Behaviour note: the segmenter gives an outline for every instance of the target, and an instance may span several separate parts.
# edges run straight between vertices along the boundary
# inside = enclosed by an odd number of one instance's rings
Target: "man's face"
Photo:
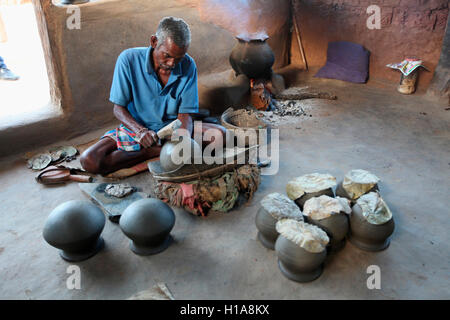
[[[186,47],[181,48],[176,45],[170,38],[167,38],[164,43],[160,44],[155,36],[152,36],[151,40],[151,44],[154,49],[153,56],[154,66],[157,72],[164,75],[169,75],[176,65],[178,63],[182,60],[186,53],[188,48]]]

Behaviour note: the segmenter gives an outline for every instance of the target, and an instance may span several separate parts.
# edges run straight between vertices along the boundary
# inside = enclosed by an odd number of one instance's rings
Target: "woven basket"
[[[259,138],[259,131],[262,129],[267,129],[268,127],[266,123],[259,119],[254,111],[243,109],[234,110],[233,108],[229,108],[221,115],[221,124],[228,130],[232,131],[236,138],[238,146],[243,147],[247,147],[257,145],[260,143]],[[250,130],[257,133],[256,141],[252,141],[248,135]]]

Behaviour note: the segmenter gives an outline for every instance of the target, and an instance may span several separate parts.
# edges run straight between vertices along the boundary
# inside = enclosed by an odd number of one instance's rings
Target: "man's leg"
[[[222,135],[222,142],[221,140],[222,145],[216,145],[220,142],[214,139],[211,141],[204,141],[204,139],[202,139],[202,147],[204,148],[206,145],[213,144],[214,146],[221,147],[225,146],[226,140],[226,130],[223,126],[215,124],[202,122],[202,138],[205,133],[209,130],[213,130],[213,137]],[[195,131],[194,134],[193,134],[195,137]],[[194,129],[195,130],[195,126]]]
[[[128,168],[151,158],[159,156],[161,147],[157,146],[153,146],[149,148],[143,148],[139,151],[129,152],[117,149],[117,145],[116,141],[109,137],[105,137],[89,148],[83,153],[80,159],[80,162],[82,166],[87,172],[105,175],[123,168]]]

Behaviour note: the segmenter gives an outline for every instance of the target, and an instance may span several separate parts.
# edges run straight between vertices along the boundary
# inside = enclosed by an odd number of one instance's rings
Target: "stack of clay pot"
[[[276,193],[270,194],[261,200],[261,206],[256,217],[256,223],[258,231],[258,238],[264,246],[276,251],[280,270],[287,278],[299,282],[312,281],[321,275],[327,254],[332,254],[343,248],[347,237],[359,249],[370,251],[379,251],[385,249],[389,244],[389,238],[394,230],[394,221],[391,212],[379,193],[378,185],[379,179],[368,171],[358,169],[348,172],[345,176],[344,180],[337,185],[334,177],[328,174],[314,173],[301,176],[289,181],[286,188],[288,197]],[[332,189],[336,186],[336,198]],[[293,208],[295,204],[301,214]]]

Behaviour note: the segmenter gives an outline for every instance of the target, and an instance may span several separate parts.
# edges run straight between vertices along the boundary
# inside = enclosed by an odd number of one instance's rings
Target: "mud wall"
[[[399,72],[384,67],[389,63],[402,61],[406,56],[422,58],[431,72],[421,72],[418,83],[418,90],[424,90],[428,87],[439,60],[449,9],[448,0],[296,0],[293,5],[296,18],[301,30],[301,34],[307,60],[310,67],[317,68],[324,65],[326,61],[326,54],[328,42],[335,41],[349,41],[359,43],[371,51],[370,70],[370,78],[390,82],[398,82],[400,78]],[[381,29],[374,29],[370,30],[367,26],[367,20],[372,14],[367,14],[367,8],[371,5],[378,5],[381,10]],[[293,36],[292,43],[292,59],[294,63],[302,64],[296,40]]]

